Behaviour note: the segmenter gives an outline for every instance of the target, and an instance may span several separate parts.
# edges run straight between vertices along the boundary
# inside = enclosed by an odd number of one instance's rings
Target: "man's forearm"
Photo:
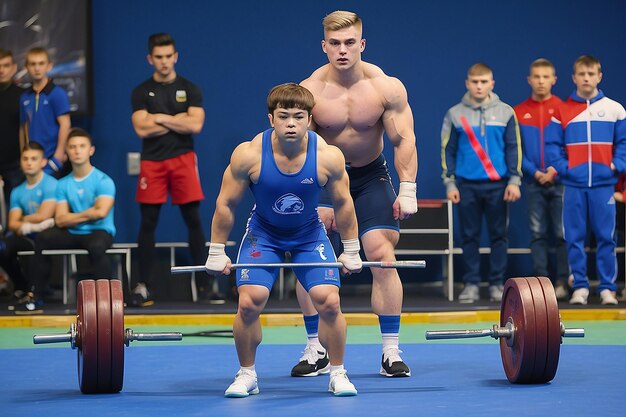
[[[167,128],[181,134],[197,134],[201,131],[202,127],[202,121],[195,117],[190,116],[186,113],[180,113],[173,116],[166,117],[162,117],[158,119],[158,123]]]
[[[415,182],[416,180],[418,168],[417,153],[416,147],[414,143],[411,143],[407,140],[403,140],[399,145],[394,147],[394,164],[400,181],[406,181]]]

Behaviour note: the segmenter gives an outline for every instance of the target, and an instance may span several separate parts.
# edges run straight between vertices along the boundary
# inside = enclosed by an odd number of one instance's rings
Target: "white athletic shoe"
[[[343,370],[337,370],[330,373],[330,378],[329,387],[328,391],[333,393],[336,396],[353,396],[357,395],[357,391],[355,387],[348,378],[346,370],[342,369]]]
[[[557,300],[564,300],[568,298],[569,292],[568,290],[563,283],[559,282],[558,282],[555,288],[555,293]]]
[[[245,370],[239,370],[236,375],[234,381],[228,388],[225,392],[225,397],[234,398],[241,398],[246,397],[250,395],[255,395],[259,393],[256,374]]]
[[[615,292],[612,291],[608,289],[605,289],[600,292],[601,302],[602,305],[617,305],[618,303]]]
[[[589,293],[589,289],[587,288],[579,288],[575,290],[574,291],[569,301],[569,304],[573,304],[586,305],[587,303]]]

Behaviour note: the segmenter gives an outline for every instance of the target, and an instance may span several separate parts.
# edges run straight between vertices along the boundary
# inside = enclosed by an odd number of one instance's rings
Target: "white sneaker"
[[[465,286],[461,293],[459,294],[458,299],[459,303],[474,303],[480,299],[479,293],[479,289],[478,285],[474,284],[465,284]]]
[[[586,305],[587,303],[589,293],[589,289],[587,288],[579,288],[575,290],[574,291],[569,301],[569,304],[573,304]]]
[[[568,297],[569,293],[566,287],[560,282],[558,282],[555,288],[555,293],[557,300],[564,300]]]
[[[250,395],[255,395],[259,393],[256,373],[251,372],[243,370],[239,370],[236,375],[234,381],[228,388],[225,392],[225,397],[234,398],[241,398],[246,397]]]
[[[339,370],[331,372],[330,377],[329,387],[328,391],[333,393],[336,396],[353,396],[357,395],[357,391],[355,387],[348,378],[346,370],[342,369],[343,370]]]
[[[493,284],[495,285],[490,285],[489,288],[490,301],[494,302],[501,303],[503,295],[503,285],[501,284]]]
[[[617,305],[618,301],[616,297],[616,293],[608,289],[605,289],[600,292],[601,302],[602,305]]]

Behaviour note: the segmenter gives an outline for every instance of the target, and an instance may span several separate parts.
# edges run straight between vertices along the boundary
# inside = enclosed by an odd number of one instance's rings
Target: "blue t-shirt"
[[[38,142],[44,149],[45,158],[50,158],[54,153],[58,144],[58,138],[59,124],[57,118],[70,112],[70,105],[68,95],[62,87],[56,85],[50,80],[47,85],[38,94],[31,88],[23,92],[20,98],[20,124],[27,124],[28,130],[28,140]]]
[[[44,173],[41,179],[35,185],[29,185],[26,181],[21,184],[12,191],[10,197],[10,211],[16,209],[20,209],[24,216],[30,215],[36,213],[39,208],[44,201],[52,200],[56,200],[56,194],[57,180],[49,175]]]
[[[59,180],[56,193],[57,203],[67,202],[71,212],[78,213],[83,211],[93,206],[98,198],[103,196],[110,197],[114,199],[116,190],[113,180],[103,172],[94,167],[91,172],[85,177],[76,179],[72,173]],[[81,223],[68,228],[69,232],[75,234],[88,234],[97,230],[103,230],[114,236],[116,231],[114,223],[114,208],[112,207],[107,216],[100,220]]]

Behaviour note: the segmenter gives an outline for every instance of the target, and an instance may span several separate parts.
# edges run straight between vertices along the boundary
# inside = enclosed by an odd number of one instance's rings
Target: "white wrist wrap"
[[[359,254],[360,246],[358,238],[354,238],[356,239],[341,240],[344,247],[343,253],[339,256],[338,260],[349,273],[355,273],[359,272],[362,268],[362,261]]]
[[[354,254],[355,253],[359,253],[360,249],[360,245],[359,240],[360,239],[357,238],[353,239],[341,240],[344,249],[344,253]]]
[[[217,256],[224,255],[225,253],[225,244],[219,243],[215,243],[211,242],[209,248],[209,256]]]
[[[215,243],[211,242],[209,248],[209,253],[205,264],[205,268],[209,274],[221,274],[226,267],[230,261],[230,259],[225,253],[225,244],[219,243]]]
[[[417,184],[414,182],[408,182],[404,181],[400,182],[399,189],[398,199],[400,203],[400,207],[403,214],[413,214],[417,212],[417,199],[416,195],[417,191]]]

